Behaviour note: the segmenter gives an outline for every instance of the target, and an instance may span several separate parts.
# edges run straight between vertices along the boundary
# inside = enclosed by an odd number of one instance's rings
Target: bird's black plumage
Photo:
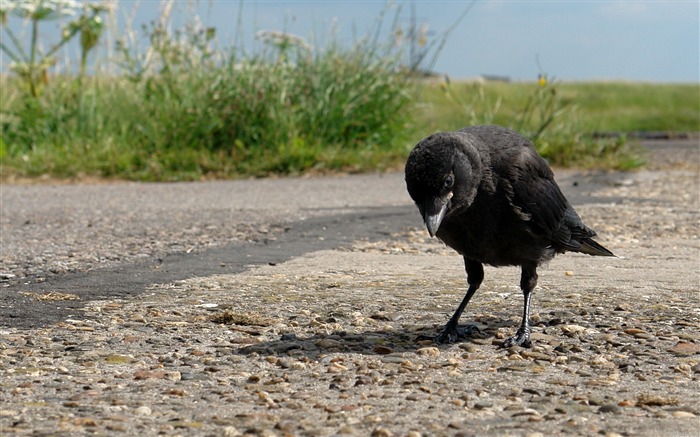
[[[408,192],[418,207],[431,236],[436,236],[463,256],[469,285],[466,296],[438,338],[438,342],[453,341],[457,338],[459,317],[483,280],[483,264],[498,266],[522,266],[521,286],[524,296],[523,320],[517,334],[505,341],[504,346],[521,345],[527,347],[530,343],[529,313],[531,293],[537,282],[537,267],[550,260],[558,253],[569,251],[601,256],[614,256],[611,252],[593,240],[595,232],[586,226],[560,190],[546,161],[538,154],[530,141],[516,132],[497,126],[474,126],[451,132],[436,133],[420,141],[411,152],[405,168],[405,176]]]

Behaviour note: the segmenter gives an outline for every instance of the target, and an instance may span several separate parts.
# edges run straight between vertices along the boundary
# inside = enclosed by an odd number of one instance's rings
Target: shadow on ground
[[[278,356],[300,356],[316,357],[321,354],[342,353],[354,353],[366,355],[381,355],[398,354],[406,352],[415,352],[423,348],[434,347],[442,350],[451,348],[454,344],[437,344],[432,340],[441,330],[443,326],[435,325],[415,325],[405,327],[403,331],[385,330],[370,330],[358,333],[336,332],[325,334],[320,333],[309,337],[299,337],[293,333],[283,334],[276,340],[261,342],[241,347],[235,352],[242,355],[254,354]],[[481,345],[492,345],[496,348],[500,346],[503,340],[496,338],[496,329],[513,325],[510,320],[495,320],[488,325],[478,324],[479,330],[460,337],[458,343],[475,343]]]

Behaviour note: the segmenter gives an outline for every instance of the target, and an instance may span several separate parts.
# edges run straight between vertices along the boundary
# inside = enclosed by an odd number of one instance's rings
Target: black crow
[[[440,334],[435,339],[438,343],[453,342],[459,337],[458,321],[467,304],[479,287],[484,277],[483,264],[495,266],[522,266],[520,285],[524,296],[524,309],[521,324],[515,336],[508,338],[502,345],[530,347],[530,332],[529,317],[531,294],[537,283],[537,267],[551,260],[556,254],[569,251],[601,256],[615,256],[610,251],[593,240],[596,233],[585,225],[560,190],[547,163],[537,152],[529,140],[515,132],[499,126],[474,126],[451,132],[442,132],[431,135],[419,142],[411,152],[405,168],[405,178],[408,192],[416,204],[431,236],[436,236],[463,256],[467,275],[468,289],[463,300]]]

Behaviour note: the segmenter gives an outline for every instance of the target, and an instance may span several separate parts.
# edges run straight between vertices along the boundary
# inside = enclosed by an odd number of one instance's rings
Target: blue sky
[[[638,1],[634,0],[576,1],[503,1],[485,0],[476,2],[447,41],[433,69],[456,79],[473,77],[483,74],[507,76],[515,80],[534,80],[539,72],[537,56],[545,74],[564,80],[618,80],[668,82],[699,82],[700,76],[700,3],[696,0]],[[216,27],[221,46],[229,44],[240,34],[239,45],[250,51],[258,45],[253,36],[257,30],[283,30],[300,36],[315,44],[330,40],[332,31],[341,43],[349,44],[372,30],[381,11],[387,8],[386,2],[369,0],[303,1],[243,1],[242,29],[237,26],[239,0],[202,0],[195,9],[205,25]],[[450,26],[470,2],[464,1],[428,1],[414,0],[416,23],[428,28],[430,38],[437,38]],[[137,23],[158,19],[162,3],[156,0],[120,0],[117,16],[122,18],[134,11]],[[383,29],[389,29],[395,8],[402,6],[400,25],[406,30],[411,24],[411,1],[394,1],[389,7]],[[192,14],[187,0],[175,0],[174,23],[180,23]]]
[[[683,1],[645,1],[625,0],[603,1],[489,1],[476,2],[459,26],[449,38],[436,63],[435,70],[455,78],[465,78],[488,74],[508,76],[517,80],[534,79],[539,72],[536,56],[546,74],[565,80],[623,80],[669,82],[698,82],[700,73],[700,4],[697,0]],[[248,1],[243,3],[243,25],[246,47],[252,47],[250,35],[261,29],[284,30],[309,39],[326,39],[335,25],[339,39],[352,44],[354,31],[357,36],[367,34],[386,5],[384,1],[289,1]],[[470,2],[464,1],[426,1],[414,0],[417,24],[425,24],[435,37],[446,31]],[[202,21],[217,28],[224,40],[235,33],[239,2],[235,0],[212,0],[201,4]],[[388,15],[392,14],[396,5],[402,5],[402,27],[410,26],[410,2],[395,2]],[[142,2],[140,7],[157,5]],[[390,27],[390,20],[386,19],[385,28]]]

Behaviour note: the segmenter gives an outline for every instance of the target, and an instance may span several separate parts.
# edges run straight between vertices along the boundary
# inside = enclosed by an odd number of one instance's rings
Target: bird
[[[520,286],[524,299],[522,319],[517,332],[502,343],[503,347],[531,347],[530,313],[532,293],[538,282],[537,268],[563,252],[578,252],[595,256],[615,256],[612,252],[594,240],[597,233],[584,224],[555,181],[553,172],[545,159],[539,155],[531,141],[513,130],[493,125],[466,127],[456,131],[434,133],[421,140],[410,152],[405,167],[405,179],[407,191],[417,207],[430,236],[436,237],[463,256],[467,278],[467,292],[459,306],[442,330],[434,339],[437,344],[456,342],[476,327],[461,331],[457,322],[484,279],[484,264],[492,266],[519,266],[521,270]]]

